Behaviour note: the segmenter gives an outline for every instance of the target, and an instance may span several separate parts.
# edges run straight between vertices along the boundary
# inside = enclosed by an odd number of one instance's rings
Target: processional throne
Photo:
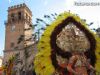
[[[69,59],[72,55],[72,52],[75,50],[79,50],[81,53],[81,51],[85,53],[86,57],[90,60],[90,64],[94,66],[96,61],[95,51],[96,47],[96,42],[95,38],[89,29],[87,29],[86,25],[87,24],[83,21],[77,16],[67,12],[64,13],[60,15],[62,16],[58,16],[57,20],[55,21],[49,26],[47,28],[44,32],[44,34],[42,36],[40,42],[39,40],[38,49],[39,51],[35,58],[35,63],[34,61],[35,66],[35,70],[37,75],[58,75],[62,74],[63,75],[67,75],[68,71],[67,70],[67,66]]]

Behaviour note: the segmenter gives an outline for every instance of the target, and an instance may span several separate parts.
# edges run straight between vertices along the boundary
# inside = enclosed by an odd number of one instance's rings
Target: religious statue
[[[92,74],[91,73],[89,74],[88,71],[89,70],[93,71],[92,72],[96,70],[95,69],[92,65],[91,66],[87,59],[85,55],[84,56],[84,52],[82,52],[74,51],[72,54],[72,56],[69,60],[69,62],[67,68],[69,72],[69,75],[74,75],[72,74],[77,75],[94,75],[96,75],[92,73]]]
[[[99,46],[100,45],[96,43],[96,40],[93,34],[87,27],[85,22],[84,22],[76,15],[74,15],[70,13],[65,13],[58,17],[57,21],[56,21],[46,29],[38,45],[39,53],[36,55],[34,63],[35,65],[35,71],[37,75],[95,75],[95,68],[97,70],[96,66],[94,69],[94,67],[96,63],[96,57],[95,50],[99,50]],[[98,46],[96,46],[97,44]]]

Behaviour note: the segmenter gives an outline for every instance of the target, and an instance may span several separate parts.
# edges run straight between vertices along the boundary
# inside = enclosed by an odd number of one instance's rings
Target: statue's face
[[[90,44],[84,33],[77,28],[73,23],[69,23],[66,27],[65,25],[65,29],[64,27],[62,30],[57,36],[56,42],[57,46],[61,48],[62,50],[67,51],[72,51],[76,50],[76,51],[80,50],[81,51],[86,50],[90,48]]]

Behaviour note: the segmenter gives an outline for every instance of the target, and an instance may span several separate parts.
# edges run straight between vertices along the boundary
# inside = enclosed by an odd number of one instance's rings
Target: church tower
[[[24,48],[27,46],[32,44],[32,39],[31,41],[32,37],[32,13],[30,9],[25,5],[27,4],[22,3],[24,4],[21,4],[9,7],[8,10],[8,18],[6,23],[5,21],[5,31],[6,29],[5,33],[6,31],[5,38],[5,44],[4,57],[4,61],[3,61],[4,63],[8,61],[9,59],[10,58],[15,55],[17,54],[21,54],[19,55],[23,60],[24,54]]]

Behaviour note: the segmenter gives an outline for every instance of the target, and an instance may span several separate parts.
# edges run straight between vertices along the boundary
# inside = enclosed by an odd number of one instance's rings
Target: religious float
[[[100,43],[100,39],[95,32],[92,32],[87,25],[78,15],[70,13],[71,12],[65,12],[61,14],[60,14],[54,22],[49,26],[46,29],[42,35],[42,36],[38,44],[38,52],[35,58],[34,65],[35,70],[36,74],[37,75],[72,75],[68,73],[70,71],[68,67],[69,61],[70,59],[73,55],[74,50],[75,50],[80,53],[84,53],[85,57],[87,63],[96,69],[96,71],[100,71],[100,56],[99,52],[100,48],[99,43]],[[89,75],[90,73],[88,73],[84,75]],[[78,65],[82,63],[78,62]],[[81,68],[81,70],[86,70]],[[81,65],[80,67],[82,67]],[[90,70],[88,71],[90,72]],[[82,73],[81,75],[83,75]]]

